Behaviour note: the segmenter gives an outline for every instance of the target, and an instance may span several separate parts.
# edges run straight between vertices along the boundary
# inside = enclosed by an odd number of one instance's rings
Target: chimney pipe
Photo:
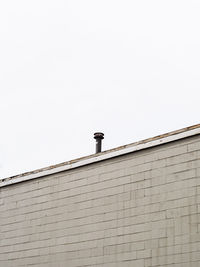
[[[94,138],[96,141],[96,153],[100,153],[101,151],[102,143],[102,139],[104,139],[104,134],[100,132],[96,132],[95,134],[94,132]]]

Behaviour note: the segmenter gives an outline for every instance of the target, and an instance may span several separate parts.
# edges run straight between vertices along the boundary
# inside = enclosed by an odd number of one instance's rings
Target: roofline
[[[55,165],[29,172],[14,176],[6,178],[0,180],[0,187],[2,187],[34,179],[44,176],[46,176],[57,173],[69,170],[97,162],[116,157],[141,150],[153,147],[171,142],[189,137],[200,134],[200,124],[195,125],[175,131],[137,142],[128,145],[122,146],[109,150],[96,154],[84,157],[74,160]]]

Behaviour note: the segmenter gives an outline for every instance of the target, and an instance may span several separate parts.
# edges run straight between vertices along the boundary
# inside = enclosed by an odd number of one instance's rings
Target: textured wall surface
[[[200,267],[200,137],[196,136],[167,144],[85,166],[72,170],[0,188],[0,267],[36,266],[41,267],[76,267],[81,266],[130,267],[170,266],[177,267]]]

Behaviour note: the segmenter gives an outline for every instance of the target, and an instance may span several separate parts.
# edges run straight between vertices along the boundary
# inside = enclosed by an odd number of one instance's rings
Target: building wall
[[[200,136],[195,136],[144,150],[64,172],[0,188],[0,267],[36,266],[41,267],[76,267],[81,266],[130,267],[170,266],[177,267],[200,267]]]

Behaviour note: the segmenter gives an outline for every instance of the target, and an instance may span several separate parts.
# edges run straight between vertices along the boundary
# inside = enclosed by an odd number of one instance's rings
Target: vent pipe
[[[102,139],[104,139],[104,134],[100,132],[96,132],[95,134],[94,132],[94,138],[96,141],[96,153],[100,153],[101,152],[102,144]]]

